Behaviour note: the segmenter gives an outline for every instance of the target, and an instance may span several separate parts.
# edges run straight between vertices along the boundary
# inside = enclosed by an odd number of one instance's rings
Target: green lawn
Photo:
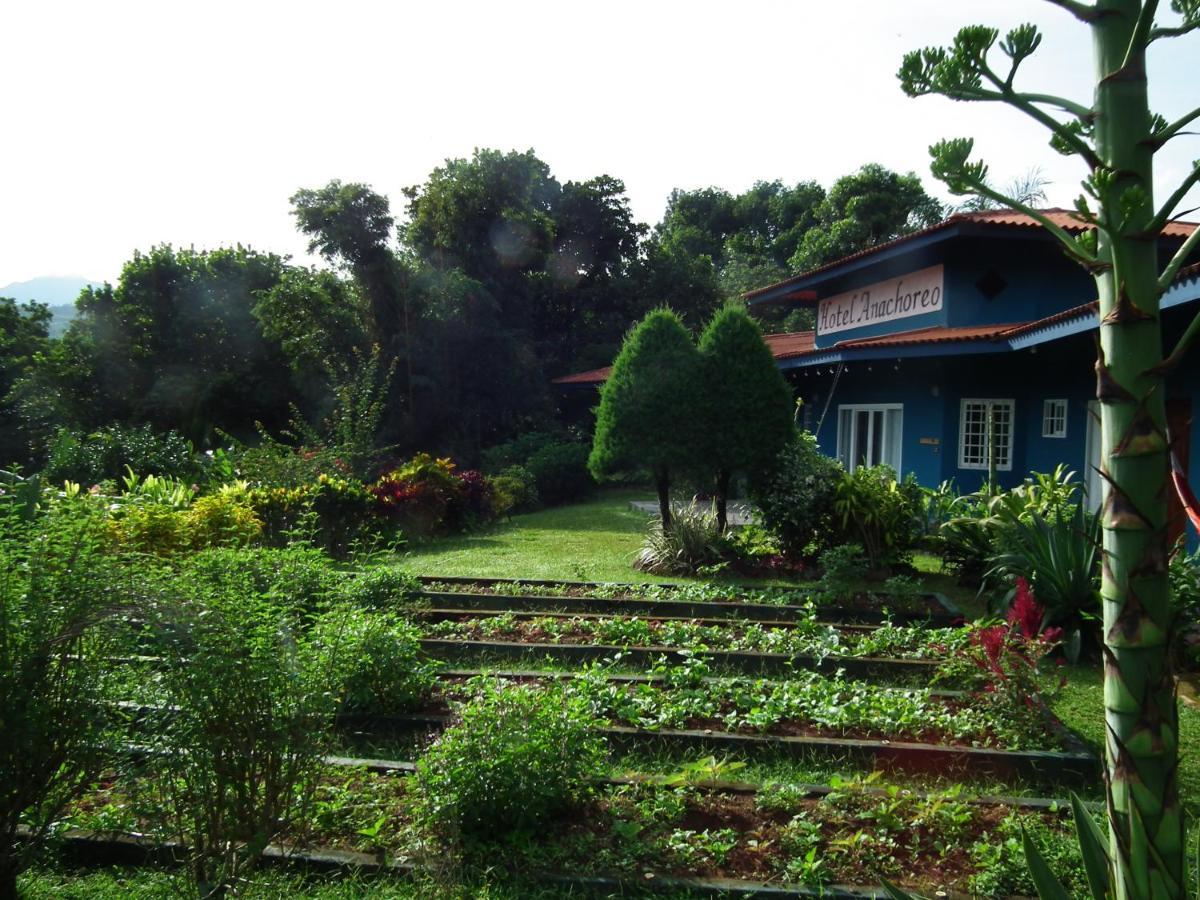
[[[1098,666],[1063,668],[1068,682],[1051,704],[1058,717],[1091,745],[1096,752],[1103,753],[1104,723],[1102,673]],[[1180,751],[1179,774],[1179,787],[1185,806],[1195,815],[1200,814],[1200,709],[1181,700],[1179,704],[1179,743]]]
[[[588,502],[520,515],[485,532],[461,537],[428,541],[413,545],[402,557],[403,564],[415,574],[424,575],[607,581],[671,581],[679,578],[662,578],[636,571],[632,566],[649,518],[631,508],[631,500],[648,499],[645,492],[622,490],[607,492]]]

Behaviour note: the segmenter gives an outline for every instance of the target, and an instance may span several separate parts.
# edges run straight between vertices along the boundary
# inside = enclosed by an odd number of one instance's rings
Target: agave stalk
[[[898,77],[909,95],[939,94],[960,100],[1001,102],[1026,114],[1050,130],[1052,147],[1083,160],[1091,171],[1077,205],[1080,218],[1093,228],[1076,237],[1037,210],[988,186],[986,165],[970,160],[971,140],[944,141],[932,148],[934,173],[955,192],[988,197],[1034,217],[1094,276],[1099,304],[1100,328],[1096,374],[1101,413],[1102,475],[1104,482],[1101,600],[1103,606],[1108,814],[1107,859],[1112,875],[1104,890],[1119,900],[1171,900],[1186,896],[1184,824],[1177,790],[1178,732],[1176,702],[1168,659],[1171,625],[1167,571],[1167,481],[1169,468],[1164,379],[1186,349],[1187,337],[1164,361],[1160,308],[1161,295],[1200,242],[1200,229],[1187,239],[1164,268],[1158,268],[1159,237],[1189,188],[1200,180],[1200,163],[1161,207],[1153,199],[1154,152],[1200,115],[1197,109],[1171,124],[1151,114],[1147,100],[1146,50],[1155,39],[1178,37],[1200,27],[1200,0],[1171,0],[1178,22],[1165,28],[1155,24],[1158,0],[1048,0],[1074,15],[1092,31],[1096,88],[1090,105],[1046,94],[1021,92],[1014,85],[1019,66],[1039,47],[1041,36],[1032,24],[1016,27],[998,44],[999,32],[983,27],[963,28],[950,49],[934,48],[907,54]],[[1007,58],[1007,71],[993,69],[996,48]],[[1200,319],[1186,334],[1200,332]]]

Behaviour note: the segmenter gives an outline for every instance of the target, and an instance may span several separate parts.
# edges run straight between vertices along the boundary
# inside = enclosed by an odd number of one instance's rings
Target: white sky
[[[977,22],[1001,27],[1034,20],[1047,34],[1041,50],[1026,66],[1020,86],[1088,99],[1091,73],[1087,29],[1043,0],[803,0],[540,2],[269,2],[265,0],[12,2],[0,8],[0,284],[48,274],[113,280],[133,250],[163,242],[207,248],[238,243],[304,258],[304,241],[294,229],[287,199],[298,187],[319,187],[332,178],[369,183],[403,213],[402,187],[422,182],[443,159],[470,155],[473,148],[534,149],[561,181],[606,173],[625,180],[637,219],[657,223],[671,189],[715,185],[737,192],[759,179],[815,179],[826,185],[868,161],[919,174],[933,190],[926,147],[940,137],[973,136],[1000,183],[1037,165],[1051,181],[1050,202],[1069,206],[1083,171],[1050,150],[1039,127],[1003,107],[904,97],[894,76],[905,50],[950,40],[960,25]],[[1200,57],[1200,35],[1155,45],[1150,75],[1153,104],[1170,119],[1200,102],[1192,61]],[[1159,194],[1200,154],[1200,138],[1181,138],[1159,157]]]

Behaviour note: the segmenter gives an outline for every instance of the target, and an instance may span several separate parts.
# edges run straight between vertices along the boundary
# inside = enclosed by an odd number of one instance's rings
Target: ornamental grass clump
[[[719,563],[721,559],[722,540],[716,517],[712,511],[688,505],[677,509],[668,524],[657,518],[651,525],[634,565],[636,569],[657,574],[678,575],[696,574],[702,567]]]
[[[605,740],[594,732],[596,722],[585,699],[556,687],[498,684],[491,680],[478,683],[476,696],[462,709],[459,722],[445,731],[418,763],[415,814],[416,822],[428,835],[443,841],[456,839],[477,840],[545,827],[555,816],[586,800],[591,791],[589,780],[599,775],[606,755]]]

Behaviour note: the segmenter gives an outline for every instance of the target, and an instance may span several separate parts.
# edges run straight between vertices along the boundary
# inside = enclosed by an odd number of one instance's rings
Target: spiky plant
[[[971,159],[971,139],[944,140],[931,148],[933,172],[955,193],[987,197],[1036,218],[1095,279],[1101,317],[1096,390],[1101,403],[1102,475],[1106,483],[1103,511],[1103,602],[1109,832],[1106,864],[1112,872],[1103,892],[1118,898],[1178,898],[1186,895],[1184,825],[1177,784],[1178,734],[1176,703],[1168,659],[1171,624],[1166,538],[1168,457],[1163,382],[1200,329],[1199,316],[1170,354],[1163,357],[1160,298],[1200,243],[1200,229],[1191,234],[1160,269],[1160,237],[1188,191],[1200,181],[1200,162],[1160,206],[1153,199],[1154,154],[1200,116],[1200,107],[1171,123],[1151,112],[1147,101],[1146,52],[1153,41],[1182,36],[1200,27],[1200,0],[1172,0],[1173,22],[1157,24],[1158,0],[1047,0],[1070,13],[1090,29],[1094,47],[1095,89],[1091,103],[1016,89],[1015,78],[1022,63],[1037,50],[1042,36],[1031,23],[1014,28],[1001,40],[998,30],[980,26],[963,27],[949,48],[928,48],[906,54],[899,72],[902,88],[911,96],[939,94],[955,100],[997,102],[1016,109],[1048,128],[1054,149],[1082,160],[1090,170],[1076,208],[1080,221],[1091,227],[1075,236],[1037,210],[988,186],[986,164]]]

